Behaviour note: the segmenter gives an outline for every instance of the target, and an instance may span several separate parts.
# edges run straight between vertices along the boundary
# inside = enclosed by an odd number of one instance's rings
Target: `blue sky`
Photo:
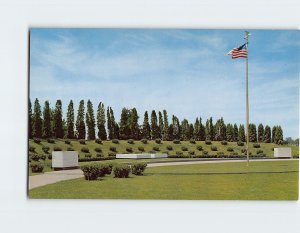
[[[159,110],[167,109],[170,121],[172,113],[181,119],[185,118],[192,122],[200,116],[205,120],[212,115],[214,120],[221,117],[228,123],[245,123],[245,59],[232,59],[225,55],[229,50],[244,43],[244,30],[225,30],[129,29],[31,29],[30,38],[30,97],[33,103],[35,98],[39,98],[42,107],[45,100],[49,100],[53,108],[57,99],[62,99],[65,116],[67,105],[72,98],[74,102],[76,114],[79,101],[91,99],[95,110],[100,101],[113,108],[117,121],[123,107],[136,107],[142,123],[144,111]],[[279,124],[283,127],[284,137],[290,136],[296,138],[299,134],[299,108],[300,32],[295,30],[250,30],[251,34],[249,44],[249,88],[250,122],[267,124],[271,126]]]

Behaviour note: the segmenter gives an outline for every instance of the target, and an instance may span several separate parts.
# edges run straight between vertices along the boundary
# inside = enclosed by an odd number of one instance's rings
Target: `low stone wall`
[[[150,158],[148,159],[153,158],[151,159],[160,158],[166,158],[169,156],[166,154],[149,154],[144,153],[140,154],[116,154],[116,158],[119,159],[143,159]]]
[[[290,158],[292,157],[291,148],[287,147],[283,148],[274,148],[274,157],[279,158]]]
[[[76,151],[53,151],[52,154],[52,166],[55,170],[59,169],[63,169],[78,168],[78,152]]]

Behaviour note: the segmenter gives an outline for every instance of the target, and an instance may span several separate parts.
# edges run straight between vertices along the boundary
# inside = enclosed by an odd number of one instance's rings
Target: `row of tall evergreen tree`
[[[105,108],[104,104],[100,102],[97,108],[96,116],[95,118],[93,103],[88,99],[85,112],[84,100],[80,101],[75,122],[74,105],[72,99],[68,105],[66,119],[63,118],[61,100],[57,100],[54,108],[50,107],[49,101],[45,101],[42,112],[41,106],[37,97],[34,102],[33,111],[31,102],[29,99],[29,138],[57,138],[80,139],[86,139],[93,140],[97,138],[102,140],[113,139],[118,139],[125,140],[130,139],[139,140],[143,138],[147,139],[178,140],[189,140],[193,139],[199,141],[209,140],[218,141],[246,141],[245,128],[243,124],[225,124],[223,118],[219,119],[214,123],[212,117],[208,118],[204,124],[201,117],[196,119],[194,123],[189,123],[188,119],[184,119],[180,122],[178,118],[174,114],[169,122],[168,115],[166,110],[158,111],[158,117],[156,111],[152,109],[149,120],[148,110],[144,114],[143,125],[138,124],[139,117],[136,108],[129,109],[123,107],[119,124],[115,120],[114,113],[111,107]],[[271,131],[271,126],[259,124],[257,128],[252,122],[249,126],[249,138],[250,142],[273,142],[279,144],[283,142],[283,132],[281,126],[273,126]]]

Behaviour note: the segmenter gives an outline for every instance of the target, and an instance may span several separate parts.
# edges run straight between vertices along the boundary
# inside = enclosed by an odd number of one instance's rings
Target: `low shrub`
[[[273,146],[272,151],[274,151],[274,147]]]
[[[237,144],[239,146],[244,146],[244,142],[238,141]]]
[[[36,148],[32,146],[29,146],[28,150],[30,151],[28,152],[35,152],[35,150]]]
[[[47,139],[47,142],[53,144],[55,143],[55,140],[53,139]]]
[[[174,142],[172,143],[176,144],[180,144],[180,140],[176,140],[178,139],[172,141]]]
[[[238,155],[238,152],[233,152],[233,155]]]
[[[159,139],[155,139],[155,141],[157,144],[161,144],[161,139],[157,138]]]
[[[195,144],[197,142],[193,139],[192,138],[189,142],[192,144]]]
[[[208,151],[204,150],[202,151],[202,155],[208,155]]]
[[[231,147],[228,147],[227,150],[229,152],[233,152],[235,150]]]
[[[183,151],[188,151],[188,148],[184,146],[182,146],[181,149]]]
[[[37,138],[34,138],[34,142],[38,144],[42,143],[41,142],[41,139]]]
[[[33,162],[30,164],[31,170],[33,173],[38,173],[43,172],[44,166],[42,163],[38,162]]]
[[[67,151],[73,151],[75,150],[71,147],[69,147],[68,146]]]
[[[127,147],[126,150],[127,152],[132,153],[133,151],[134,150],[130,147]]]
[[[173,150],[173,147],[170,145],[169,145],[165,148],[167,148],[167,150],[170,150],[168,151]]]
[[[50,149],[48,146],[43,146],[42,149],[44,153],[48,154]]]
[[[110,152],[108,154],[109,157],[114,157],[115,158],[116,157],[116,153]]]
[[[52,158],[52,154],[48,154],[48,159],[51,160]]]
[[[205,144],[207,145],[211,145],[212,144],[211,140],[205,140]]]
[[[256,153],[258,155],[260,155],[264,153],[263,150],[257,150]]]
[[[189,151],[188,154],[191,155],[195,155],[195,151]]]
[[[176,151],[176,155],[178,156],[182,156],[183,154],[183,152],[181,151]]]
[[[34,153],[35,154],[30,154],[30,159],[34,161],[39,161],[40,157],[38,154]]]
[[[45,155],[40,155],[39,157],[41,158],[39,159],[46,160],[47,156]]]
[[[90,154],[85,154],[85,158],[91,158],[93,156]]]
[[[119,144],[119,140],[117,139],[112,139],[112,143],[117,144]]]
[[[129,177],[130,169],[129,165],[125,164],[118,164],[113,167],[114,177],[117,178],[127,178]]]
[[[100,164],[96,163],[92,163],[90,164],[89,164],[81,166],[81,170],[83,171],[85,179],[88,180],[95,180],[100,176],[101,172],[101,168]]]
[[[260,148],[260,144],[256,143],[254,143],[253,146],[255,148]]]
[[[246,153],[246,149],[242,148],[244,149],[241,149],[241,152],[245,154]]]
[[[224,153],[225,152],[217,152],[217,157],[219,158],[223,158],[225,156]]]
[[[95,143],[99,144],[103,144],[102,143],[101,139],[95,139]]]
[[[104,157],[103,154],[99,153],[98,154],[97,152],[96,157]]]
[[[71,144],[71,141],[70,140],[65,140],[65,144],[69,144],[67,145]]]
[[[85,145],[86,143],[87,142],[83,139],[81,139],[80,138],[79,143]]]
[[[54,146],[53,151],[62,151],[62,148],[60,147],[55,147]]]
[[[161,150],[157,147],[156,147],[151,148],[155,151],[159,151]]]
[[[89,153],[89,148],[85,147],[82,147],[81,150],[81,152],[85,153]]]
[[[95,152],[101,153],[102,151],[102,149],[100,148],[95,148],[95,150],[94,148]]]
[[[137,162],[135,163],[133,163],[131,167],[132,171],[133,174],[138,176],[143,175],[143,173],[146,167],[147,167],[147,163]]]
[[[138,149],[139,151],[144,152],[145,151],[144,147],[139,146]]]
[[[211,151],[218,151],[218,148],[215,146],[211,146]]]
[[[112,145],[109,149],[111,150],[109,151],[116,152],[117,151],[116,147],[112,147]]]
[[[130,144],[134,144],[134,140],[133,139],[129,139],[127,142]]]
[[[197,146],[197,150],[200,151],[204,150],[203,149],[202,146]]]
[[[141,141],[143,144],[147,144],[148,143],[147,139],[141,139]]]
[[[228,143],[228,142],[224,140],[220,143],[223,145],[227,145]]]

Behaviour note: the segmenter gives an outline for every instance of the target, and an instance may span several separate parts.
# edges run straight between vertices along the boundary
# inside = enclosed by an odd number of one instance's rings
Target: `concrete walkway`
[[[81,178],[83,177],[83,172],[79,169],[74,169],[72,170],[64,170],[58,171],[46,172],[43,174],[39,175],[29,176],[29,190],[38,187],[58,182],[66,180]],[[210,161],[204,160],[206,161],[194,161],[168,162],[152,163],[148,164],[148,167],[170,166],[195,164],[216,163],[220,163],[241,162],[246,163],[246,161],[244,160],[214,160]],[[250,160],[250,164],[255,161],[280,161],[287,160],[285,159],[256,159],[254,160]],[[294,160],[296,159],[286,159],[288,160]]]

